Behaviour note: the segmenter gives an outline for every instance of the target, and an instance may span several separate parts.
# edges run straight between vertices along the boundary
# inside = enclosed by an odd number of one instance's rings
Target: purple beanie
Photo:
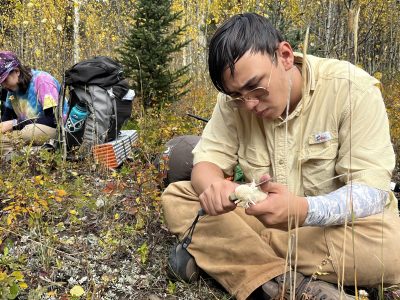
[[[20,62],[16,55],[12,52],[8,51],[0,51],[0,84],[6,79],[10,72],[11,72],[16,68],[20,66]]]

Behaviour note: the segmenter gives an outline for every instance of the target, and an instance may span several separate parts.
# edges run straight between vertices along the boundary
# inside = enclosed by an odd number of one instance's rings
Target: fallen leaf
[[[138,211],[139,210],[135,207],[126,207],[125,210],[129,215],[136,215]]]
[[[24,282],[19,282],[18,284],[21,289],[27,289],[28,287],[28,285]]]
[[[4,272],[0,272],[0,281],[3,281],[7,276],[8,275]]]
[[[56,190],[56,194],[58,197],[62,197],[66,195],[67,195],[66,191],[62,189],[60,190]]]
[[[116,188],[117,190],[117,186],[116,184],[112,182],[108,182],[106,185],[106,186],[103,190],[104,193],[110,194],[114,192],[115,192]]]
[[[17,281],[22,281],[24,277],[24,275],[19,271],[15,271],[13,272],[12,272],[11,276],[14,276]]]
[[[79,297],[83,295],[85,292],[83,288],[79,285],[76,285],[70,290],[70,294],[75,297]]]

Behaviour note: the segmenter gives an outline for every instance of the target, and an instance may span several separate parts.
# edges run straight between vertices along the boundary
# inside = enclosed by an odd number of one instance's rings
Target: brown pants
[[[14,143],[18,140],[22,140],[25,144],[32,143],[32,145],[39,145],[52,138],[55,138],[57,134],[57,129],[47,126],[40,124],[28,124],[23,129],[1,134],[0,135],[0,156],[6,155],[12,151],[14,147]]]
[[[290,268],[307,276],[316,275],[320,280],[346,285],[375,286],[383,282],[387,285],[400,283],[400,219],[397,213],[388,210],[381,214],[356,220],[353,225],[324,227],[303,227],[288,231],[266,228],[254,217],[246,215],[243,209],[238,207],[234,211],[218,216],[204,216],[198,223],[194,232],[192,242],[188,248],[201,268],[220,283],[228,292],[239,300],[247,298],[255,289],[276,276],[282,274]],[[166,223],[170,231],[182,238],[200,208],[199,199],[188,180],[170,184],[162,196],[162,201]]]

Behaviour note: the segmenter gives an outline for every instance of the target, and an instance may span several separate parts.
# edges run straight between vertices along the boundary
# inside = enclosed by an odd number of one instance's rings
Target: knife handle
[[[238,201],[238,199],[235,193],[231,193],[229,196],[229,200],[232,202],[235,202],[237,199]]]

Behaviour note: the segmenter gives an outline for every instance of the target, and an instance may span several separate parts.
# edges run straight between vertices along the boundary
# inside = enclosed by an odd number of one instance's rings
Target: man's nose
[[[246,109],[250,110],[248,111],[255,110],[256,106],[258,105],[260,101],[258,100],[254,100],[250,101],[246,101],[245,104]]]

